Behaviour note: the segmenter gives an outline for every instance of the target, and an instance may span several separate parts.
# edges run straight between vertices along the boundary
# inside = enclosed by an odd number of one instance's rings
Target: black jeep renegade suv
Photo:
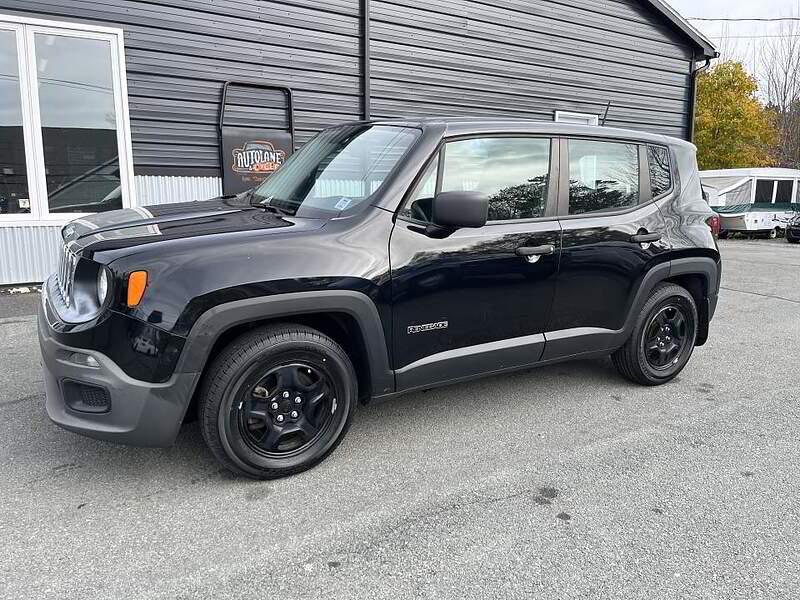
[[[204,201],[120,210],[79,219],[65,227],[60,270],[45,283],[39,321],[49,417],[63,428],[101,439],[148,446],[171,445],[187,414],[198,415],[204,437],[216,457],[229,469],[258,479],[297,473],[319,462],[341,442],[358,402],[572,358],[610,355],[624,377],[646,386],[667,383],[684,368],[694,348],[705,343],[720,284],[720,256],[706,219],[713,216],[702,195],[693,146],[684,141],[630,131],[543,123],[454,119],[346,124],[321,132],[260,187],[240,195]]]

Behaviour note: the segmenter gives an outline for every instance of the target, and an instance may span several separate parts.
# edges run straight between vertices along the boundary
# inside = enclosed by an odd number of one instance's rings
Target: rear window
[[[669,192],[672,188],[672,179],[669,152],[667,148],[659,146],[648,146],[647,151],[652,193],[653,198],[658,198]]]

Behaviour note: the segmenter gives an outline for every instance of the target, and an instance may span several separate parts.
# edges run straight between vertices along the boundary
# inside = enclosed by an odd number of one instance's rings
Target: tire
[[[637,319],[630,337],[624,345],[612,355],[612,360],[619,373],[631,381],[642,385],[653,386],[664,384],[675,378],[685,367],[695,347],[698,328],[698,311],[692,295],[684,288],[675,284],[664,283],[657,286],[650,295]],[[684,326],[679,326],[673,315],[681,315]],[[672,346],[680,342],[679,348],[673,351]],[[664,323],[669,323],[665,334]],[[647,351],[646,347],[654,346]]]
[[[721,239],[725,240],[729,238],[729,232],[726,230],[721,230],[718,235],[719,239]]]
[[[800,243],[800,238],[794,238],[790,237],[787,235],[786,239],[788,243],[795,244],[796,244]]]
[[[218,461],[230,471],[255,479],[273,479],[302,472],[320,463],[339,445],[349,428],[357,403],[357,379],[351,360],[338,344],[317,330],[302,325],[278,324],[255,329],[234,340],[216,357],[204,376],[199,399],[199,419],[203,438]]]
[[[777,228],[772,228],[767,234],[767,238],[770,239],[777,239],[779,235],[779,229]]]

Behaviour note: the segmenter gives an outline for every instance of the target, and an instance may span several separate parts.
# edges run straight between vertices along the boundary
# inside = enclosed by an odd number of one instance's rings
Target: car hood
[[[217,234],[259,230],[280,232],[305,231],[321,228],[326,221],[321,219],[298,218],[269,212],[261,207],[254,207],[236,198],[218,198],[210,200],[168,204],[131,208],[100,213],[76,219],[63,228],[62,233],[65,242],[75,251],[87,249],[94,251],[117,250],[154,242]]]

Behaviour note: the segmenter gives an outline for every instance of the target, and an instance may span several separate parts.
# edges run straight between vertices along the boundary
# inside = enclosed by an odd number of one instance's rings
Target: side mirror
[[[488,198],[484,193],[476,192],[449,191],[451,192],[441,192],[434,197],[432,204],[432,220],[435,225],[447,228],[477,228],[483,226],[487,223],[489,202]]]

